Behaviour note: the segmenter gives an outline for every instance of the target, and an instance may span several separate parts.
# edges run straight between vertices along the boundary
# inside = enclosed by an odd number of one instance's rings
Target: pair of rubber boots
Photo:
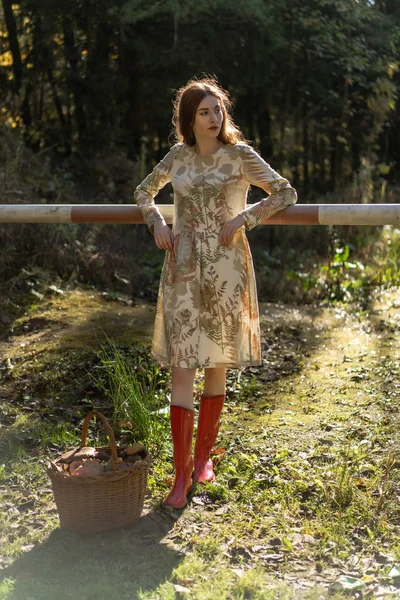
[[[221,395],[212,397],[207,397],[201,396],[194,456],[194,460],[192,454],[192,444],[194,425],[194,411],[179,406],[171,405],[170,417],[171,421],[171,429],[174,452],[175,480],[173,488],[162,504],[175,508],[183,508],[186,504],[186,496],[191,490],[193,480],[199,483],[214,481],[213,463],[210,459],[210,453],[218,435],[221,414],[225,396]]]

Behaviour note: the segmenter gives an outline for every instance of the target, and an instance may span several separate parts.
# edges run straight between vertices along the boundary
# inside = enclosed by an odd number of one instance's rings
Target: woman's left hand
[[[232,241],[237,230],[245,224],[243,217],[238,214],[236,217],[229,221],[224,224],[219,236],[219,243],[226,246],[230,245]]]

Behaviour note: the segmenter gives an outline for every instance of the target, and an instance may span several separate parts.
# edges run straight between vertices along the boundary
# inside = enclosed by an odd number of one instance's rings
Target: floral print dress
[[[252,258],[245,232],[275,213],[296,202],[297,194],[289,182],[270,167],[253,148],[243,143],[221,145],[216,152],[205,157],[200,156],[192,146],[178,142],[136,189],[134,197],[151,232],[155,221],[164,219],[153,200],[160,189],[171,181],[174,192],[174,216],[173,220],[174,250],[166,253],[160,283],[152,349],[152,355],[161,364],[185,368],[238,367],[261,364],[260,334],[257,295]],[[224,223],[241,214],[246,224],[238,229],[230,246],[219,245],[218,238]],[[250,184],[262,187],[270,196],[246,208],[247,194]]]

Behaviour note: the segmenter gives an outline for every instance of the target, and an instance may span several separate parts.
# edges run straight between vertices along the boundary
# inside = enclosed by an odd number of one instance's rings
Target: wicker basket
[[[57,459],[47,471],[52,483],[53,492],[59,515],[61,528],[83,533],[94,533],[132,524],[140,515],[142,511],[147,484],[148,471],[152,459],[148,452],[143,460],[137,462],[123,470],[119,469],[117,450],[114,434],[107,419],[100,413],[92,410],[85,418],[83,423],[80,448],[85,446],[88,427],[91,417],[96,416],[102,420],[110,439],[110,446],[97,448],[107,453],[112,457],[113,466],[112,470],[95,476],[79,477],[72,477],[68,474],[59,471],[56,466],[61,459]],[[127,446],[120,447],[121,451]]]

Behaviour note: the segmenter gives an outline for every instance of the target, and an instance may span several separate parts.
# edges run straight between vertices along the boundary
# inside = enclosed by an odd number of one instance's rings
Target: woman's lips
[[[219,129],[218,128],[217,126],[213,126],[213,127],[208,128],[213,130],[215,129]]]

